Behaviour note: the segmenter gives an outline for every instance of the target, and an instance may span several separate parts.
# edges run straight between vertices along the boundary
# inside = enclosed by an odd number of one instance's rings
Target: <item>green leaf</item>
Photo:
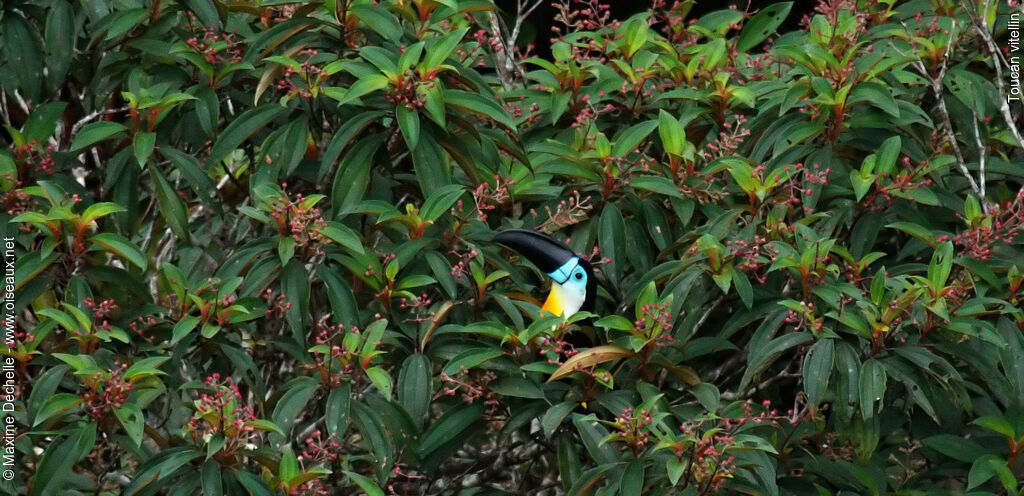
[[[286,433],[290,433],[292,428],[300,417],[300,413],[305,410],[307,404],[319,388],[319,384],[310,377],[301,377],[300,379],[292,382],[292,384],[282,396],[275,406],[271,417],[272,421]],[[282,444],[286,442],[286,437],[278,434],[271,434],[271,440],[276,444]]]
[[[459,372],[461,368],[471,369],[485,363],[490,360],[504,355],[504,351],[500,349],[487,347],[488,348],[474,348],[460,353],[451,359],[446,365],[444,369],[445,373],[449,375],[453,375]]]
[[[220,207],[220,203],[211,198],[217,195],[216,186],[213,181],[202,168],[198,160],[194,157],[190,155],[169,147],[161,147],[159,151],[161,155],[168,159],[179,173],[198,195],[199,199],[212,206]]]
[[[88,224],[98,219],[114,213],[124,212],[128,210],[116,203],[108,202],[99,202],[91,205],[82,213],[81,218],[83,223]]]
[[[516,126],[509,113],[493,99],[484,97],[482,95],[461,90],[447,89],[444,91],[445,102],[447,106],[482,117],[489,119],[502,126],[510,130],[515,130]]]
[[[0,45],[2,57],[5,62],[4,70],[10,74],[8,80],[16,82],[27,101],[34,103],[40,101],[43,56],[36,30],[32,24],[21,14],[22,10],[15,11],[6,9],[0,25],[0,33],[3,33],[3,41]],[[5,88],[5,92],[11,95],[11,90]]]
[[[670,179],[661,176],[640,175],[630,178],[630,184],[633,188],[652,192],[671,197],[682,199],[684,198],[680,190]]]
[[[382,468],[381,472],[388,473],[394,454],[394,442],[387,429],[380,418],[380,413],[370,409],[361,402],[351,402],[352,418],[365,444],[373,453],[376,458],[376,463],[380,464]]]
[[[397,396],[398,402],[409,414],[417,424],[421,423],[428,413],[433,391],[433,379],[431,361],[427,356],[421,353],[413,353],[403,363],[398,377],[397,388]]]
[[[963,462],[970,463],[987,453],[986,449],[974,441],[956,435],[946,434],[941,434],[922,439],[922,442],[925,446],[939,452],[948,457]]]
[[[278,475],[281,480],[286,483],[301,474],[301,469],[297,457],[290,445],[284,448],[278,467]]]
[[[996,455],[988,454],[974,461],[968,475],[967,489],[969,490],[980,486],[995,476],[998,476],[1002,484],[1007,491],[1012,492],[1016,491],[1016,477],[1008,466],[1007,461]]]
[[[128,32],[135,28],[151,16],[148,9],[144,8],[136,8],[134,9],[128,9],[114,13],[111,21],[107,26],[107,33],[103,41],[111,40]]]
[[[411,110],[402,104],[396,105],[396,117],[400,129],[409,149],[415,149],[419,141],[420,131],[420,120],[419,113],[415,110]]]
[[[62,493],[75,465],[91,451],[95,443],[97,423],[89,422],[78,428],[68,431],[66,437],[57,437],[42,455],[34,471],[34,483],[29,496],[39,496]]]
[[[573,414],[573,423],[576,428],[582,442],[587,451],[596,463],[601,464],[616,463],[619,458],[615,450],[611,444],[605,443],[605,440],[609,435],[608,431],[599,423],[594,415],[585,416],[577,414]]]
[[[632,460],[627,464],[620,483],[619,494],[626,495],[642,495],[645,478],[645,470],[644,463],[639,460]]]
[[[140,167],[144,167],[152,154],[156,143],[156,134],[149,132],[142,132],[135,134],[133,140],[133,149],[134,155]]]
[[[329,435],[333,435],[342,436],[348,425],[348,419],[350,414],[351,394],[351,384],[346,382],[339,386],[332,389],[328,395],[325,411],[325,425]]]
[[[608,203],[600,215],[598,235],[599,246],[601,254],[611,260],[608,265],[613,284],[617,287],[617,282],[621,280],[628,264],[626,253],[625,228],[625,223],[621,212],[614,203]]]
[[[776,360],[784,353],[813,339],[812,334],[805,332],[794,332],[785,334],[770,341],[764,346],[760,348],[751,350],[747,366],[740,384],[739,390],[745,390],[751,381]]]
[[[129,437],[136,446],[140,446],[143,439],[145,423],[145,415],[138,405],[130,402],[127,402],[120,407],[113,410],[116,416],[124,428]]]
[[[449,211],[455,203],[465,192],[465,188],[462,185],[452,184],[440,188],[431,192],[423,204],[420,210],[420,217],[426,221],[434,221]]]
[[[928,277],[932,287],[938,289],[944,287],[950,274],[952,267],[954,255],[954,248],[952,242],[947,241],[939,245],[935,251],[929,265],[928,272]]]
[[[156,375],[161,375],[165,374],[158,368],[170,359],[170,357],[164,356],[154,356],[152,357],[144,358],[132,364],[124,373],[124,378],[135,383],[138,379],[142,379]]]
[[[447,58],[453,53],[467,33],[470,28],[464,27],[437,38],[427,50],[422,65],[429,70],[437,67],[444,63]]]
[[[628,319],[619,315],[610,315],[597,320],[594,324],[595,327],[600,327],[624,331],[634,331],[634,324]]]
[[[285,295],[285,301],[292,306],[285,311],[285,319],[292,332],[292,336],[296,344],[303,345],[305,338],[305,331],[304,324],[307,317],[311,287],[308,274],[303,263],[293,258],[284,268],[281,277],[282,291]]]
[[[461,435],[481,418],[485,410],[483,401],[468,405],[459,405],[451,408],[426,430],[420,441],[419,451],[422,458],[427,458],[435,451],[452,440],[459,439]]]
[[[365,194],[370,181],[370,173],[376,151],[384,141],[384,137],[380,135],[374,135],[363,139],[356,143],[338,166],[330,198],[332,206],[335,212],[345,212],[361,202]]]
[[[576,408],[578,402],[570,401],[565,401],[554,405],[547,410],[541,419],[541,426],[546,437],[550,438],[562,423],[566,416]]]
[[[67,102],[53,102],[37,106],[29,116],[22,128],[22,136],[26,142],[36,141],[43,143],[52,137],[67,105]],[[58,8],[57,11],[62,10]]]
[[[170,343],[172,345],[176,344],[195,329],[202,319],[196,316],[186,315],[179,320],[174,326],[172,330],[172,337]]]
[[[75,14],[70,2],[66,0],[51,2],[47,7],[48,13],[46,20],[44,40],[44,46],[46,50],[46,76],[49,88],[55,89],[63,83],[75,54],[75,43],[79,31],[76,27]],[[23,132],[29,140],[35,139],[42,142],[50,137],[53,133],[53,128],[43,136],[30,131],[27,125]],[[41,112],[41,108],[37,108],[35,113]],[[56,102],[62,104],[65,102]]]
[[[375,482],[364,476],[357,473],[346,471],[342,472],[348,477],[368,496],[385,496],[385,494]]]
[[[426,192],[436,191],[452,183],[453,179],[445,152],[437,142],[435,138],[421,140],[412,152],[413,166],[421,191]]]
[[[636,124],[622,131],[615,136],[612,151],[612,155],[618,157],[624,157],[634,152],[653,130],[659,127],[659,120],[651,120]]]
[[[364,253],[365,249],[357,233],[345,225],[335,221],[329,221],[326,226],[320,229],[320,233],[332,241],[347,249],[354,254]]]
[[[124,258],[144,271],[148,264],[148,258],[132,243],[126,238],[120,235],[112,233],[100,233],[89,238],[90,242],[94,243],[104,250]]]
[[[127,130],[127,127],[120,123],[109,121],[101,121],[88,124],[82,127],[72,140],[69,149],[73,151],[81,150],[100,142],[113,137]]]
[[[201,471],[201,484],[203,492],[203,496],[220,496],[224,494],[220,462],[216,460],[207,460],[203,465]]]
[[[347,104],[368,94],[387,87],[390,83],[389,79],[384,75],[377,74],[362,76],[343,93],[337,99],[339,105]],[[335,98],[331,93],[327,95]]]
[[[819,405],[823,399],[827,390],[834,363],[834,341],[830,339],[820,339],[810,347],[804,359],[803,370],[804,389],[810,405]]]
[[[156,190],[156,195],[160,213],[176,236],[186,243],[190,243],[190,232],[188,224],[188,211],[183,200],[178,194],[178,190],[171,185],[156,166],[150,166],[148,170],[153,180]]]
[[[896,229],[904,232],[920,240],[929,246],[933,248],[937,246],[936,236],[931,231],[920,225],[910,222],[899,221],[886,225],[886,227]]]
[[[862,415],[865,419],[870,419],[875,413],[874,403],[883,399],[886,389],[887,374],[882,364],[876,360],[872,359],[868,359],[862,365],[859,381],[860,406]]]
[[[199,21],[205,26],[213,28],[220,28],[221,24],[218,12],[213,0],[186,0],[184,4],[188,10],[195,14]]]
[[[248,138],[269,124],[273,120],[284,113],[289,109],[278,105],[263,105],[248,110],[234,118],[222,132],[212,146],[206,164],[217,164],[236,149]]]
[[[749,51],[772,35],[785,20],[793,6],[793,2],[783,2],[770,5],[763,9],[746,23],[737,40],[736,48],[739,52],[744,53]]]
[[[896,135],[885,140],[879,148],[876,154],[875,168],[875,172],[879,174],[883,173],[892,174],[895,168],[895,165],[901,150],[901,140],[900,136]]]
[[[389,12],[381,6],[366,4],[354,5],[350,8],[352,13],[374,31],[380,34],[390,41],[398,42],[401,40],[404,30],[398,22],[397,17]]]
[[[544,399],[544,394],[540,387],[535,383],[522,377],[508,376],[499,379],[490,383],[487,387],[492,391],[502,396],[534,399]]]
[[[385,370],[379,367],[371,367],[364,370],[367,376],[380,394],[390,401],[393,387],[391,375]]]
[[[686,141],[685,131],[679,120],[664,110],[660,110],[658,128],[663,148],[667,154],[678,156],[682,156],[685,149]]]
[[[48,398],[39,409],[32,423],[32,427],[35,427],[54,417],[68,412],[85,401],[77,395],[69,393],[58,393]]]
[[[848,95],[846,104],[849,108],[858,103],[867,103],[881,110],[887,114],[897,119],[901,117],[900,107],[897,101],[887,87],[881,84],[873,82],[862,82],[854,87]]]
[[[1017,433],[1011,423],[1004,416],[990,415],[976,418],[972,423],[980,426],[997,433],[1009,439],[1016,440],[1017,438]]]

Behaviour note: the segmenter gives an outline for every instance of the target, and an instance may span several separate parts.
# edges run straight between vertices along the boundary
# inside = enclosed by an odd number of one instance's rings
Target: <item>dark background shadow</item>
[[[547,1],[533,12],[528,18],[519,37],[518,44],[522,46],[533,43],[535,47],[533,54],[545,58],[550,56],[550,43],[552,36],[552,28],[557,10],[554,5],[556,1]],[[612,19],[624,20],[637,13],[647,10],[651,4],[651,0],[603,0],[610,8]],[[811,14],[818,1],[812,0],[794,0],[794,5],[786,21],[778,30],[781,33],[797,29],[804,14]],[[743,9],[747,5],[746,0],[720,1],[697,1],[688,14],[687,19],[696,19],[710,12],[728,8],[731,4]],[[516,0],[496,0],[495,3],[500,7],[506,18],[506,22],[511,28],[516,12]],[[750,0],[749,11],[755,11],[778,2],[782,0]],[[673,0],[668,0],[666,4],[671,5]]]

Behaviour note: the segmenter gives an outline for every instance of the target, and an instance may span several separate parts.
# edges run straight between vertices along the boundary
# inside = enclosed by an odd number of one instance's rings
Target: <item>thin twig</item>
[[[771,385],[784,379],[793,379],[802,377],[802,373],[782,373],[770,377],[758,384],[749,388],[746,392],[740,392],[726,391],[721,394],[721,400],[731,401],[745,398],[749,398],[757,392],[766,388]]]
[[[687,342],[691,338],[697,335],[699,330],[708,319],[710,315],[724,299],[725,295],[720,295],[710,304],[694,326],[693,329],[687,337]]]
[[[26,115],[30,114],[30,107],[20,94],[18,90],[14,90],[13,94],[18,103],[20,107]]]
[[[985,204],[984,198],[981,194],[981,190],[965,163],[964,156],[959,146],[946,104],[943,95],[943,83],[948,67],[948,62],[952,51],[956,21],[953,20],[949,30],[949,36],[946,49],[942,58],[937,75],[933,77],[920,59],[913,61],[912,65],[926,78],[930,81],[932,90],[937,102],[938,109],[941,120],[940,127],[944,129],[946,138],[950,145],[956,158],[958,168],[967,180],[973,192],[981,198],[981,204]],[[910,29],[905,23],[901,23],[906,31],[910,34]]]
[[[492,11],[488,11],[488,18],[492,35],[501,45],[500,50],[495,50],[495,68],[498,74],[499,80],[506,91],[510,91],[513,87],[512,79],[513,64],[510,58],[509,49],[505,38],[502,34],[502,22],[498,16]]]
[[[979,173],[979,183],[981,200],[983,207],[987,207],[986,194],[986,175],[985,171],[986,167],[986,148],[983,143],[980,135],[979,120],[976,110],[972,108],[972,121],[975,138],[975,142],[978,149]]]
[[[1002,64],[1007,63],[997,46],[983,19],[979,17],[961,0],[961,5],[967,13],[979,34],[985,43],[987,49],[992,58],[996,76],[995,81],[998,93],[997,98],[999,105],[1000,112],[1009,130],[1016,140],[1019,146],[1024,150],[1024,139],[1014,120],[1008,101],[1003,79]],[[988,12],[989,0],[985,0],[983,12]]]
[[[515,47],[523,24],[528,17],[540,6],[545,2],[542,0],[537,0],[531,4],[527,3],[524,10],[523,0],[517,0],[517,12],[516,21],[508,40],[508,45]]]
[[[0,91],[0,118],[1,116],[5,125],[11,125],[6,95],[6,91]]]
[[[72,126],[70,135],[73,136],[77,134],[81,128],[90,122],[101,116],[119,113],[128,111],[130,107],[126,106],[113,109],[107,109],[100,111],[94,111],[84,117],[78,121]]]

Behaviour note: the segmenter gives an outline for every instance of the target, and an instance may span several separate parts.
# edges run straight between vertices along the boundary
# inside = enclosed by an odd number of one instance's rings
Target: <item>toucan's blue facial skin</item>
[[[555,281],[570,292],[585,296],[586,292],[588,276],[583,267],[579,265],[580,260],[579,257],[573,257],[566,262],[558,269],[547,274]]]

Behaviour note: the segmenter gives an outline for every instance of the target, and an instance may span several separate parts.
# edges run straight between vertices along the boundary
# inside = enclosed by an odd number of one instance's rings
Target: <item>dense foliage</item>
[[[689,20],[689,3],[656,2],[648,12],[617,22],[594,0],[557,3],[559,29],[547,60],[508,40],[523,19],[480,0],[328,0],[313,2],[190,0],[8,0],[0,3],[0,167],[5,231],[16,238],[17,406],[16,476],[0,488],[18,494],[556,494],[1018,494],[1024,469],[1024,288],[1021,106],[1007,105],[1005,41],[1011,6],[992,0],[823,0],[793,32],[775,33],[795,13],[787,2],[745,12],[732,7]],[[596,265],[601,288],[596,312],[563,320],[538,310],[547,282],[534,266],[490,242],[496,230],[529,227],[564,240]]]

